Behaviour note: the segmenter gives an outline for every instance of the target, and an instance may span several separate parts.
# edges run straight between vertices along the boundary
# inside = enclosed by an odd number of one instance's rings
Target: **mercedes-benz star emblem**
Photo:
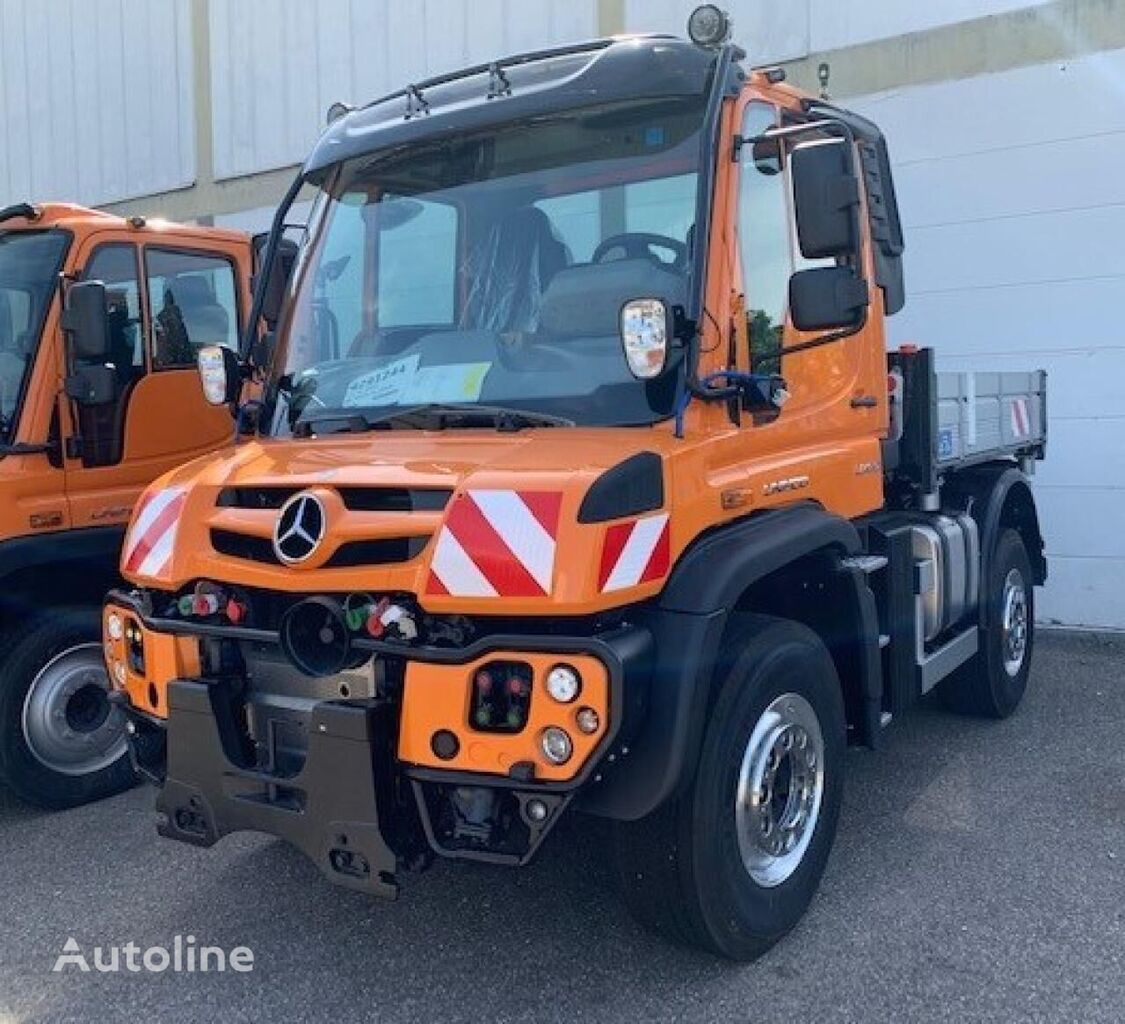
[[[324,507],[320,499],[310,492],[301,492],[288,499],[281,509],[273,534],[273,548],[278,558],[285,564],[294,564],[305,561],[313,555],[323,541],[326,528],[326,516]]]

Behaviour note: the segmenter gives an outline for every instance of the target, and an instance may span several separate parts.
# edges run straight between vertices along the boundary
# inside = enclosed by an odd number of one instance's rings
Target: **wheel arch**
[[[63,606],[99,607],[106,591],[119,579],[117,568],[124,531],[118,527],[101,527],[18,538],[0,543],[0,616],[5,628],[23,625],[38,618],[48,610]]]
[[[629,754],[603,773],[603,781],[583,795],[583,809],[610,818],[636,820],[652,812],[692,776],[713,696],[712,683],[733,613],[751,611],[799,620],[818,633],[832,656],[843,684],[850,725],[864,742],[873,742],[881,703],[882,682],[874,599],[862,573],[843,560],[861,551],[860,536],[851,522],[810,502],[765,511],[712,530],[694,543],[679,560],[656,604],[636,611],[635,618],[649,629],[656,641],[656,656],[649,686],[647,716],[630,744]],[[809,588],[782,610],[778,588],[803,585]],[[824,606],[832,608],[832,616],[823,615]]]
[[[1044,541],[1034,498],[1028,477],[1013,464],[994,464],[960,471],[948,483],[948,493],[964,507],[977,524],[980,536],[983,579],[988,571],[997,538],[1002,530],[1011,527],[1020,534],[1030,559],[1035,585],[1041,586],[1046,582],[1048,570]]]

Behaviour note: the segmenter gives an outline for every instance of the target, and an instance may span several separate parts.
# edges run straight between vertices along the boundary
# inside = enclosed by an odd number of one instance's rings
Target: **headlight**
[[[107,618],[106,622],[108,635],[111,640],[117,641],[121,639],[123,635],[123,623],[121,617],[116,612],[112,612]]]
[[[551,763],[555,765],[563,765],[569,760],[573,752],[573,745],[570,737],[565,731],[557,727],[548,727],[541,733],[540,744],[543,755]]]
[[[590,735],[596,733],[600,725],[600,719],[596,710],[590,707],[581,707],[576,714],[576,723],[579,729],[583,734]]]
[[[546,683],[548,692],[555,701],[566,704],[574,701],[581,691],[581,679],[577,671],[569,665],[561,664],[551,669],[547,676]]]

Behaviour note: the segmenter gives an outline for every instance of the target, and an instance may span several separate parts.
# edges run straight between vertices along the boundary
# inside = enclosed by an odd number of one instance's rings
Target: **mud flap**
[[[212,688],[203,683],[176,681],[168,687],[167,775],[157,800],[159,834],[198,846],[209,846],[228,833],[250,830],[279,836],[307,854],[331,882],[386,898],[397,897],[396,858],[380,831],[375,769],[377,751],[391,734],[390,708],[379,702],[324,702],[313,708],[306,761],[298,774],[288,777],[239,765],[230,726],[213,700]]]

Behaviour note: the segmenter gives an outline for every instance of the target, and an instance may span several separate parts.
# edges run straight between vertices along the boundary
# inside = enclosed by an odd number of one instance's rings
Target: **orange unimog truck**
[[[1044,447],[1042,374],[936,374],[929,349],[885,353],[884,319],[903,305],[902,239],[884,139],[870,121],[788,87],[780,70],[745,70],[719,11],[704,7],[690,22],[694,43],[665,37],[617,38],[513,57],[422,83],[341,116],[328,127],[297,179],[320,189],[281,314],[254,439],[163,476],[139,503],[125,546],[123,571],[134,587],[111,594],[104,613],[106,646],[141,768],[157,783],[160,834],[204,847],[239,829],[277,834],[306,852],[334,882],[393,898],[397,874],[434,856],[523,865],[566,813],[613,819],[624,893],[639,917],[668,934],[736,959],[755,957],[792,927],[809,903],[834,842],[848,743],[877,746],[885,725],[935,687],[958,709],[1005,717],[1023,697],[1031,657],[1033,589],[1047,574],[1028,472]],[[224,402],[240,372],[232,357],[207,352],[201,366],[211,396]]]
[[[15,205],[0,211],[0,781],[25,799],[47,807],[69,806],[119,790],[135,778],[125,746],[124,716],[110,706],[100,636],[100,609],[105,590],[114,584],[124,530],[137,497],[153,478],[232,439],[231,416],[205,402],[195,366],[197,348],[218,344],[236,349],[249,305],[250,238],[239,233],[118,217],[71,204]]]

